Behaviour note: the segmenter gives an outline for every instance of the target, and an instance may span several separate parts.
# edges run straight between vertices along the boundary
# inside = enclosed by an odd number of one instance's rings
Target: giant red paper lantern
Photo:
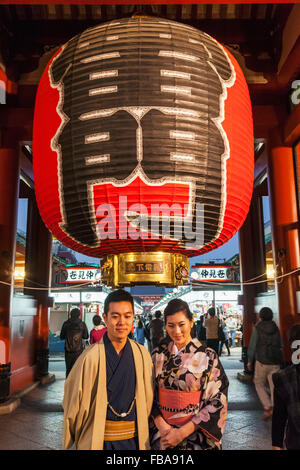
[[[57,51],[48,64],[39,84],[36,100],[33,136],[33,160],[36,195],[41,216],[51,232],[65,245],[86,255],[98,257],[111,253],[159,251],[180,253],[195,256],[218,247],[230,239],[241,226],[248,212],[253,187],[253,132],[251,106],[247,85],[241,69],[230,52],[210,36],[192,27],[168,20],[149,17],[134,17],[109,22],[89,29],[78,35]],[[203,231],[202,243],[191,243],[184,234],[180,237],[175,229],[188,220],[193,230]],[[169,237],[163,236],[163,225],[168,214],[152,211],[154,204],[182,208],[182,212],[169,212],[171,232]],[[142,213],[142,228],[137,223],[137,216]],[[157,223],[151,226],[150,213]]]

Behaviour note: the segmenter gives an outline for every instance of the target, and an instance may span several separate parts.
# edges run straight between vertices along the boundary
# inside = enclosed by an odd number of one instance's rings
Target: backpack
[[[271,342],[267,344],[266,353],[267,359],[271,362],[275,364],[281,364],[283,359],[282,356],[281,350],[278,347],[278,345],[275,345]]]
[[[155,318],[157,319],[152,320],[150,324],[150,336],[151,340],[156,339],[156,340],[160,340],[164,335],[164,331],[163,327],[164,325],[162,320]]]
[[[258,325],[257,324],[256,329],[258,334],[257,353],[257,358],[261,363],[266,364],[273,365],[277,365],[281,364],[283,360],[280,345],[280,335],[277,325],[272,333],[266,334],[264,330],[265,324],[262,323]]]

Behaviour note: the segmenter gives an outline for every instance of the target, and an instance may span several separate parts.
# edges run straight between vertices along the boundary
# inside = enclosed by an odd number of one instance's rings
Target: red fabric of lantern
[[[47,66],[41,79],[36,98],[33,138],[33,161],[36,195],[41,216],[51,232],[66,246],[90,256],[100,257],[109,253],[152,251],[179,252],[193,257],[219,247],[231,238],[241,226],[247,214],[252,194],[254,161],[253,156],[254,147],[251,106],[247,85],[241,69],[232,55],[214,39],[190,26],[156,18],[127,18],[91,28],[72,39],[56,53]],[[189,236],[195,234],[195,241]]]

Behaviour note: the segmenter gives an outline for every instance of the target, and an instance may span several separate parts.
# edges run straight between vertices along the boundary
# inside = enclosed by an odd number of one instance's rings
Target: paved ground
[[[50,357],[49,372],[55,374],[56,380],[51,385],[37,387],[21,398],[21,405],[10,414],[0,416],[0,450],[61,450],[61,441],[63,414],[61,406],[65,376],[65,366],[63,356]],[[263,410],[257,398],[253,384],[244,384],[237,380],[237,372],[242,371],[244,365],[240,362],[241,348],[234,348],[231,356],[222,356],[221,360],[230,381],[229,394],[229,412],[223,442],[223,450],[271,450],[271,422],[262,421],[261,416]]]

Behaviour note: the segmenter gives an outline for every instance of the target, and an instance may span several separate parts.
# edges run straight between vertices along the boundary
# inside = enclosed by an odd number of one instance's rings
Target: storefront
[[[243,309],[238,303],[238,296],[242,293],[238,290],[233,290],[224,286],[223,291],[216,287],[209,286],[209,288],[197,289],[189,286],[184,288],[173,291],[162,298],[152,309],[152,314],[156,310],[164,311],[164,310],[168,303],[173,298],[179,298],[187,302],[191,311],[193,312],[195,320],[197,319],[207,312],[208,308],[212,306],[217,307],[224,316],[233,315],[242,319]]]

